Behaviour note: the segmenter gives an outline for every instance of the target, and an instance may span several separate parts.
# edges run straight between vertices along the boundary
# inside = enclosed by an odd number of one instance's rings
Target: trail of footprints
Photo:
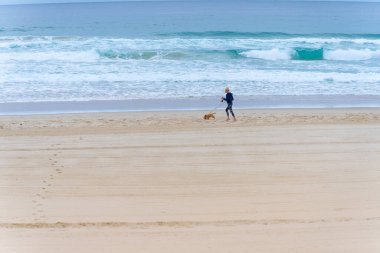
[[[57,177],[63,173],[64,166],[59,163],[59,159],[62,152],[60,151],[55,151],[49,158],[49,169],[50,173],[47,177],[42,179],[41,186],[38,192],[33,196],[32,201],[33,205],[32,209],[33,221],[39,223],[37,222],[42,222],[46,220],[46,214],[44,208],[44,204],[45,200],[48,196],[51,191],[51,189],[54,185],[54,182]],[[56,147],[61,144],[54,144],[50,147]]]

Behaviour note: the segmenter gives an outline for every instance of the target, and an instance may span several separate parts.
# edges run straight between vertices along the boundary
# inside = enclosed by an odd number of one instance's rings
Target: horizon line
[[[61,1],[63,2],[47,2],[25,3],[0,3],[0,6],[31,5],[37,5],[64,4],[73,4],[96,3],[111,3],[132,2],[201,2],[205,0],[114,0],[110,1],[98,0],[100,1],[94,0],[88,1],[68,2],[64,2],[64,0]],[[253,0],[256,2],[348,2],[371,3],[380,3],[380,0],[364,0],[366,1],[358,0],[268,0]],[[232,0],[206,0],[204,1],[213,2],[230,1]],[[232,2],[239,2],[237,1],[246,2],[250,2],[251,0],[235,0]]]

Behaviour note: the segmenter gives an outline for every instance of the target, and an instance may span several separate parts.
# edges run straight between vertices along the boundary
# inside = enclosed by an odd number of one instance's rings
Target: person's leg
[[[230,108],[231,115],[233,116],[234,120],[236,120],[236,118],[232,109],[232,105]]]
[[[227,116],[227,120],[229,120],[229,114],[228,109],[229,111],[229,107],[228,105],[226,109],[225,109]]]
[[[231,113],[231,114],[233,117],[236,122],[236,118],[234,113],[232,109],[232,104],[229,105],[229,109]]]
[[[227,115],[228,115],[228,119],[226,120],[230,120],[229,119],[228,109],[230,111],[232,116],[233,116],[233,117],[236,122],[236,119],[232,109],[232,104],[228,104],[228,105],[226,109]]]

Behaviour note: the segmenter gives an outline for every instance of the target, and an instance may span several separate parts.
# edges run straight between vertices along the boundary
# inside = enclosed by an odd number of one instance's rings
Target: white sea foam
[[[363,44],[367,44],[380,45],[380,39],[376,39],[354,38],[333,38],[303,37],[298,37],[294,38],[277,39],[267,40],[263,40],[261,39],[256,41],[266,42],[283,43],[300,43],[319,44],[338,44],[345,43],[362,45]]]
[[[346,38],[332,38],[304,37],[273,39],[241,38],[228,38],[224,39],[216,38],[166,38],[144,39],[114,38],[104,38],[92,37],[88,38],[76,37],[61,37],[41,36],[35,37],[28,36],[24,37],[0,37],[0,48],[20,47],[29,48],[44,46],[65,47],[69,46],[78,48],[83,47],[103,47],[127,48],[131,50],[143,50],[160,49],[164,50],[177,49],[209,49],[218,50],[235,48],[236,49],[265,49],[267,50],[281,46],[285,47],[298,46],[309,46],[315,44],[319,46],[327,45],[331,46],[350,45],[361,47],[376,47],[380,45],[380,39],[376,39],[354,38],[350,39]]]
[[[250,83],[254,82],[267,83],[269,88],[271,83],[284,83],[284,90],[287,83],[291,83],[326,84],[330,83],[334,84],[343,83],[380,83],[380,74],[376,72],[354,73],[306,71],[270,70],[261,70],[215,69],[211,68],[199,69],[190,72],[184,67],[175,69],[165,68],[158,68],[149,70],[143,68],[130,70],[129,72],[110,68],[104,68],[102,72],[100,68],[92,73],[75,73],[75,68],[71,68],[73,72],[53,73],[31,73],[28,75],[5,75],[0,80],[9,83],[58,83],[62,84],[101,83],[119,83],[123,85],[138,83],[145,83],[145,85],[152,83],[165,83],[170,86],[173,82],[182,85],[185,83],[198,83],[205,84],[215,82],[245,82]]]
[[[254,58],[268,60],[289,60],[291,59],[291,55],[290,50],[287,50],[274,48],[270,50],[251,50],[244,52],[243,52],[240,54],[247,57]]]
[[[357,61],[375,59],[380,59],[380,50],[376,50],[362,49],[358,50],[352,49],[345,50],[343,49],[339,49],[337,50],[325,51],[324,56],[325,59],[330,60],[352,61]]]
[[[75,52],[71,51],[67,52],[63,51],[59,52],[51,51],[40,52],[30,51],[12,52],[8,52],[4,53],[0,52],[0,62],[19,61],[29,62],[48,61],[53,61],[76,62],[88,62],[95,61],[99,59],[99,57],[96,52],[92,50],[93,51],[89,51]]]

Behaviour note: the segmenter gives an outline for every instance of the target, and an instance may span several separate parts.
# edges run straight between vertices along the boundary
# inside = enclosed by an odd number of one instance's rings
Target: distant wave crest
[[[298,37],[311,38],[341,38],[350,39],[359,38],[376,39],[380,39],[380,34],[357,34],[335,33],[321,33],[299,34],[288,33],[276,32],[247,32],[225,31],[216,31],[196,32],[192,32],[187,32],[165,33],[158,33],[157,36],[168,37],[196,37],[200,38],[215,37],[237,37],[252,38],[275,39],[294,38]]]

